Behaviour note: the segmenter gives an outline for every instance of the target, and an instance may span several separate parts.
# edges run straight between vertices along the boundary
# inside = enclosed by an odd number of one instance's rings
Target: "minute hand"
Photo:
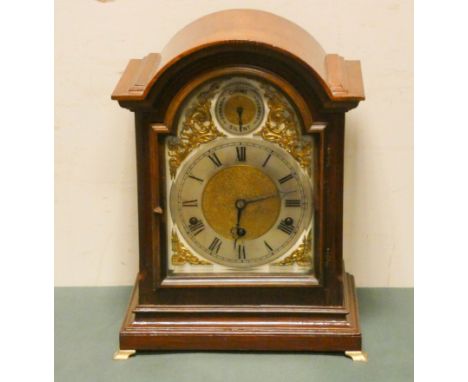
[[[248,199],[244,199],[244,201],[247,205],[248,204],[261,201],[272,198],[278,196],[282,197],[287,194],[294,192],[295,192],[295,190],[293,191],[281,192],[271,193],[273,194],[264,195]]]

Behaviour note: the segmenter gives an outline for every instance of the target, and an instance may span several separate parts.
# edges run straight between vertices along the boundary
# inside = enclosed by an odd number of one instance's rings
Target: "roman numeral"
[[[189,175],[188,177],[197,181],[201,183],[203,183],[204,180],[193,175]]]
[[[220,167],[222,164],[219,158],[216,153],[213,153],[208,156],[209,158],[213,163],[216,167]]]
[[[280,184],[282,184],[292,179],[293,179],[293,174],[289,174],[287,175],[282,178],[281,178],[278,180]]]
[[[238,248],[238,256],[239,260],[246,260],[246,256],[245,247],[244,245],[239,245]]]
[[[211,253],[215,253],[217,254],[222,244],[222,242],[219,238],[215,237],[209,247],[208,247]]]
[[[285,202],[285,206],[288,207],[300,207],[301,205],[301,201],[297,199],[286,199]]]
[[[264,243],[267,248],[269,252],[273,252],[273,249],[265,240]]]
[[[245,162],[246,160],[246,147],[242,146],[238,147],[236,147],[237,161],[241,162]]]
[[[276,227],[280,230],[285,233],[289,235],[293,233],[294,229],[294,228],[293,224],[287,224],[284,220],[280,222],[280,224]]]
[[[271,152],[267,157],[262,165],[262,167],[265,167],[270,159],[272,155]]]
[[[189,227],[190,232],[195,236],[197,235],[205,229],[204,223],[202,221],[198,220],[193,224],[190,224]]]
[[[183,201],[182,204],[183,207],[198,207],[198,200],[190,200],[186,201]]]

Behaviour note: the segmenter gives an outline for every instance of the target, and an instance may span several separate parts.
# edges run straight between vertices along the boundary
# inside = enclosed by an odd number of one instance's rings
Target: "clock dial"
[[[232,134],[237,135],[247,134],[253,131],[259,126],[263,119],[265,110],[263,100],[255,82],[246,82],[245,80],[231,83],[226,86],[218,98],[215,107],[215,112],[216,118],[219,124],[223,129]]]
[[[269,263],[286,253],[290,248],[302,238],[310,223],[312,210],[310,193],[311,187],[310,181],[297,163],[288,153],[271,143],[251,138],[223,138],[210,143],[200,148],[182,168],[170,191],[170,205],[172,220],[187,243],[198,254],[216,263],[238,268],[253,267]]]

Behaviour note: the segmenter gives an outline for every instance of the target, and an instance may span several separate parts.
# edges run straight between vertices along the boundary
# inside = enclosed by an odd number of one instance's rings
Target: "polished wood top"
[[[144,100],[159,77],[171,66],[193,53],[210,47],[231,44],[235,50],[235,43],[244,43],[265,46],[302,62],[309,67],[312,73],[319,81],[331,100],[341,101],[364,100],[364,91],[360,65],[359,61],[348,61],[335,54],[327,54],[316,40],[307,32],[297,25],[283,18],[268,12],[253,10],[229,10],[213,13],[196,20],[178,32],[169,42],[160,54],[152,53],[141,59],[131,59],[112,95],[112,99],[121,101],[126,100]]]

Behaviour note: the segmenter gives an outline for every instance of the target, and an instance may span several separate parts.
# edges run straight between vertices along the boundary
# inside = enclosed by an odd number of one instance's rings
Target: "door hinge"
[[[328,247],[325,249],[324,260],[324,264],[327,268],[328,264],[329,266],[330,258],[331,251],[330,247]]]
[[[330,167],[331,159],[331,147],[327,147],[326,151],[325,160],[325,167]]]

